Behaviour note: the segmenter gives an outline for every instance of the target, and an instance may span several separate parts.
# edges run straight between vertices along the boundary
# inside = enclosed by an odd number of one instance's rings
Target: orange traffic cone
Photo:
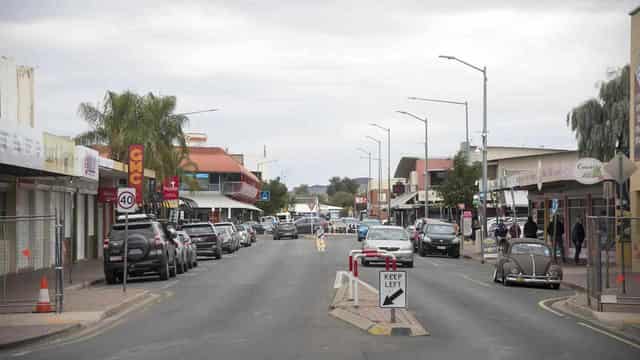
[[[40,284],[40,289],[39,296],[35,311],[37,313],[43,313],[52,312],[52,307],[50,302],[48,284],[46,276],[42,276]]]

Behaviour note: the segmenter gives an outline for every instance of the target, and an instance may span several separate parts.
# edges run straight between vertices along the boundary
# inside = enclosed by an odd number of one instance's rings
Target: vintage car
[[[544,243],[536,239],[525,238],[510,241],[504,254],[500,255],[493,273],[493,280],[496,282],[501,282],[506,286],[513,284],[533,284],[546,285],[554,289],[558,289],[562,280],[562,271],[561,267],[553,262],[551,249]]]

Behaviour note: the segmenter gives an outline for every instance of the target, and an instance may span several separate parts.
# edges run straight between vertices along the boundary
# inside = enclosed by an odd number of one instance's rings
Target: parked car
[[[322,228],[327,233],[329,229],[329,224],[326,220],[319,217],[303,217],[295,221],[295,225],[298,234],[311,234],[315,233],[317,229]]]
[[[188,271],[188,250],[182,239],[177,232],[172,226],[169,230],[171,234],[171,238],[175,245],[176,249],[177,269],[177,273],[180,274],[184,273]]]
[[[265,233],[265,230],[261,223],[255,222],[256,221],[251,221],[246,223],[245,224],[245,225],[249,225],[255,232],[257,234],[261,234],[261,235]]]
[[[408,267],[413,267],[414,263],[414,257],[413,246],[410,240],[409,233],[401,227],[397,226],[389,226],[375,225],[369,227],[366,238],[363,244],[363,249],[385,250],[395,255],[397,262]],[[362,262],[363,266],[368,266],[371,262],[378,261],[385,261],[384,257],[370,256],[362,257]]]
[[[222,241],[219,237],[215,227],[209,222],[201,222],[197,223],[182,224],[182,230],[185,231],[192,241],[196,246],[198,256],[212,256],[219,260],[222,256]]]
[[[358,241],[362,241],[366,238],[368,229],[370,226],[374,226],[381,225],[381,221],[378,219],[371,218],[367,218],[362,220],[358,226]]]
[[[193,242],[190,237],[185,231],[181,230],[182,231],[177,231],[178,238],[185,246],[187,250],[187,262],[188,268],[193,268],[198,266],[197,257],[197,247]]]
[[[504,254],[499,256],[493,274],[493,280],[507,286],[513,283],[546,285],[553,289],[558,289],[563,277],[562,268],[557,264],[552,262],[552,253],[550,248],[545,244],[537,239],[523,238],[509,241],[508,246]]]
[[[128,276],[141,276],[150,273],[157,273],[161,280],[166,280],[176,275],[178,261],[176,257],[176,247],[169,234],[158,221],[148,218],[146,219],[137,219],[132,223],[128,224],[127,257]],[[123,278],[124,270],[124,251],[125,225],[121,223],[112,224],[108,237],[103,242],[104,256],[104,266],[105,280],[107,284],[114,284],[117,280]]]
[[[255,243],[257,238],[257,232],[254,227],[255,226],[248,222],[248,223],[243,224],[246,226],[248,234],[249,234],[250,241],[251,243]]]
[[[447,255],[456,258],[460,257],[460,239],[458,236],[456,228],[453,224],[444,222],[437,220],[427,220],[424,224],[421,231],[418,243],[418,252],[421,256],[425,256],[434,254]]]
[[[274,223],[270,221],[265,221],[261,223],[261,225],[264,231],[264,233],[268,234],[272,233],[273,229]]]
[[[240,237],[240,242],[242,246],[246,247],[251,246],[252,243],[250,234],[248,228],[249,227],[242,224],[238,224],[240,225],[236,225],[237,232],[239,233]]]
[[[298,233],[297,228],[295,223],[291,222],[281,222],[276,225],[273,231],[273,240],[277,240],[281,239],[285,237],[289,237],[294,239],[298,239]]]
[[[230,233],[230,237],[228,242],[223,242],[223,249],[228,252],[231,253],[235,252],[240,249],[241,245],[241,241],[242,235],[237,231],[236,227],[233,223],[229,222],[214,223],[216,229],[226,230]]]
[[[347,233],[347,224],[341,219],[335,219],[329,221],[330,225],[329,224],[330,232],[335,233]]]

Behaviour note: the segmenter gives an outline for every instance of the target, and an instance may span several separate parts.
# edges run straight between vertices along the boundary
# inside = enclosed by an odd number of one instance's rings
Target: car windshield
[[[196,226],[191,226],[183,227],[183,229],[188,235],[193,236],[208,235],[213,233],[211,226],[207,225],[200,225]]]
[[[432,224],[427,226],[427,232],[433,234],[455,234],[455,231],[453,226],[452,225],[444,224]]]
[[[374,240],[372,241],[380,240],[409,241],[408,233],[404,229],[394,228],[374,228],[368,231],[367,238],[369,240]]]
[[[550,257],[550,249],[546,245],[535,243],[518,243],[512,245],[511,250],[511,254],[516,255],[536,255]]]

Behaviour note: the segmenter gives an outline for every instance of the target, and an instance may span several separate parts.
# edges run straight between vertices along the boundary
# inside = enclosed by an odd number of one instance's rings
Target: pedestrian
[[[554,249],[554,258],[558,248],[559,248],[561,256],[562,262],[566,263],[565,251],[563,241],[564,229],[564,225],[560,216],[555,216],[555,219],[551,221],[547,230],[547,234],[551,236],[551,241],[555,242],[553,247]]]
[[[528,216],[527,222],[525,223],[524,228],[524,236],[527,238],[537,238],[537,233],[538,229],[537,224],[533,221],[533,217],[532,216]]]
[[[521,237],[522,231],[519,225],[517,222],[513,222],[515,223],[511,225],[509,229],[509,234],[512,239],[519,238]]]
[[[585,231],[583,226],[581,222],[581,217],[577,217],[576,222],[573,227],[572,231],[571,236],[572,241],[575,247],[575,256],[574,258],[576,266],[579,262],[580,254],[585,237]]]

